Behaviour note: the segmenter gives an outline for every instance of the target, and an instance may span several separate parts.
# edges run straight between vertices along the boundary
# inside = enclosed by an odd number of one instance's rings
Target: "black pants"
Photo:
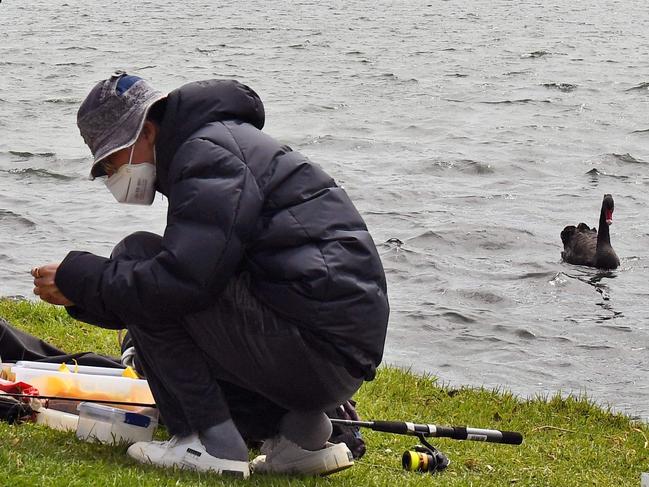
[[[211,307],[200,312],[187,315],[178,321],[149,323],[126,323],[135,343],[138,359],[146,376],[162,417],[170,433],[183,435],[210,427],[232,417],[245,439],[262,439],[276,433],[277,422],[287,410],[322,411],[335,407],[351,398],[363,381],[354,377],[343,367],[335,364],[305,343],[297,326],[280,317],[256,298],[249,290],[249,276],[244,273],[233,277]],[[138,232],[127,237],[115,247],[112,258],[138,260],[150,258],[159,252],[162,238],[152,233]]]

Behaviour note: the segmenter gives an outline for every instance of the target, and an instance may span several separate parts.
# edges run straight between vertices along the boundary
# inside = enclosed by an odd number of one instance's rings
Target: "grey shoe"
[[[265,441],[261,449],[262,454],[254,459],[250,465],[254,473],[281,474],[307,475],[311,476],[316,475],[325,476],[351,467],[354,463],[352,453],[344,443],[327,443],[325,447],[319,450],[312,451],[306,450],[282,436]]]

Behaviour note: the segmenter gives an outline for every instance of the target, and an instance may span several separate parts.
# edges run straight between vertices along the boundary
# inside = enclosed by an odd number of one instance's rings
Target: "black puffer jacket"
[[[384,272],[377,251],[362,219],[345,192],[320,167],[261,132],[264,122],[264,108],[257,94],[245,85],[227,79],[190,83],[170,93],[156,145],[158,190],[169,200],[167,224],[162,242],[163,251],[148,261],[118,262],[88,253],[70,252],[59,268],[55,281],[65,296],[77,305],[69,310],[73,316],[99,325],[117,327],[124,323],[168,321],[209,306],[235,273],[249,271],[255,296],[297,325],[306,339],[333,359],[343,357],[343,362],[370,380],[381,360],[389,312]]]

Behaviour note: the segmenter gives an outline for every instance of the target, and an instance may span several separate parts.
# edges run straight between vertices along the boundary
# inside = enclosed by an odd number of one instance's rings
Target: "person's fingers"
[[[57,263],[52,263],[37,267],[33,267],[29,272],[34,278],[33,282],[34,286],[33,293],[42,300],[55,305],[59,305],[70,306],[74,305],[58,288],[55,283],[55,279],[59,264]]]
[[[36,279],[35,277],[33,281],[35,286],[43,287],[44,286],[51,286],[55,285],[54,282],[54,276],[42,276],[37,278]]]
[[[42,266],[38,268],[38,277],[43,278],[47,278],[52,277],[54,276],[56,272],[56,268],[52,269],[51,266],[47,265],[46,266]]]
[[[51,276],[55,276],[59,265],[58,263],[49,263],[51,264],[46,264],[42,266],[36,266],[31,269],[30,274],[35,278],[47,277]]]
[[[74,304],[69,300],[61,293],[58,291],[51,293],[44,298],[48,303],[56,305],[70,306]]]

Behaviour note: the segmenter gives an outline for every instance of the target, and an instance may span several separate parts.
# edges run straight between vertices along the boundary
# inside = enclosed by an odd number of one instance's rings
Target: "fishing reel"
[[[439,472],[447,468],[451,461],[442,453],[425,440],[424,435],[417,435],[423,445],[417,445],[411,450],[405,451],[402,456],[402,466],[404,470],[418,472],[428,472],[432,474]]]

